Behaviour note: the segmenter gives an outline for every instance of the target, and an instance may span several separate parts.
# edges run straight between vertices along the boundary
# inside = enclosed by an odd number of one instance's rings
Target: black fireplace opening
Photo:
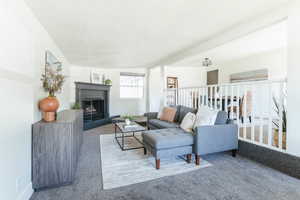
[[[90,122],[100,120],[105,118],[105,104],[103,99],[85,99],[87,100],[82,100],[82,107],[84,115],[84,122]]]
[[[80,82],[75,82],[76,86],[76,102],[80,103],[83,110],[84,126],[84,130],[89,130],[87,129],[95,128],[108,123],[111,121],[109,110],[109,106],[110,88],[111,86],[101,84],[97,84]]]

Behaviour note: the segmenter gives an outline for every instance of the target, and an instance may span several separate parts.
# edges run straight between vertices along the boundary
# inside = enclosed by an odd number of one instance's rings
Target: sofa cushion
[[[180,111],[180,107],[182,106],[179,105],[175,106],[175,105],[169,107],[173,107],[176,108],[177,111],[176,112],[175,119],[174,117],[174,122],[178,123],[179,121]]]
[[[228,114],[224,111],[219,111],[217,115],[217,117],[215,121],[215,125],[220,125],[227,124],[228,118]]]
[[[161,129],[166,128],[174,128],[179,127],[179,124],[173,123],[175,122],[170,122],[164,121],[157,119],[152,119],[147,122],[151,125]]]
[[[218,112],[217,110],[213,110],[210,108],[206,106],[201,106],[198,110],[197,114],[196,115],[196,119],[194,124],[194,128],[198,127],[199,126],[208,126],[215,125],[216,117],[217,119]]]
[[[180,105],[175,106],[177,105],[169,105],[169,107],[177,109],[176,110],[176,114],[174,120],[174,122],[177,122],[178,120],[179,115],[179,111]],[[157,117],[155,118],[159,119],[162,113],[164,107],[157,112]]]
[[[195,114],[197,111],[196,109],[187,107],[185,106],[180,106],[179,111],[178,122],[181,123],[186,114],[190,112]]]
[[[194,140],[192,134],[188,133],[183,130],[179,128],[169,128],[167,129],[163,129],[155,130],[145,131],[142,133],[143,141],[151,146],[156,149],[167,149],[171,148],[184,146],[193,145]]]
[[[173,122],[176,114],[177,109],[173,107],[164,107],[160,116],[159,115],[159,119],[164,121]]]
[[[186,114],[180,125],[180,128],[188,132],[193,132],[193,127],[196,119],[196,115],[193,113],[190,112]]]

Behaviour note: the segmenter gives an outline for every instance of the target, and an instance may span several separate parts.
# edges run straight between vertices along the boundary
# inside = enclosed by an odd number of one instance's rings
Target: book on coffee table
[[[135,128],[139,127],[139,125],[134,123],[128,125],[124,124],[123,127],[125,129],[131,128]]]

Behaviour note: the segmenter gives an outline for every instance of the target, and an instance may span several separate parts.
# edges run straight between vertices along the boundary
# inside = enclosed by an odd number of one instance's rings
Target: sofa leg
[[[187,163],[191,163],[192,154],[187,154]]]
[[[236,154],[237,150],[232,150],[232,157],[236,157]]]
[[[156,159],[156,168],[157,170],[160,169],[160,159]]]
[[[199,155],[195,155],[195,161],[196,165],[200,165],[200,156]]]
[[[147,155],[147,150],[144,146],[144,155]]]

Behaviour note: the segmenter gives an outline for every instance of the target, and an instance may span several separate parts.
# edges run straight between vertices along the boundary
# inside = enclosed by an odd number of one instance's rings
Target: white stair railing
[[[285,151],[287,146],[286,141],[286,128],[285,124],[286,120],[286,115],[285,111],[286,105],[286,80],[279,80],[277,81],[267,81],[240,83],[213,85],[208,85],[196,87],[190,87],[170,89],[165,90],[166,104],[169,105],[182,105],[198,109],[201,106],[207,106],[213,109],[222,110],[228,113],[230,119],[239,126],[239,139],[279,151]]]

